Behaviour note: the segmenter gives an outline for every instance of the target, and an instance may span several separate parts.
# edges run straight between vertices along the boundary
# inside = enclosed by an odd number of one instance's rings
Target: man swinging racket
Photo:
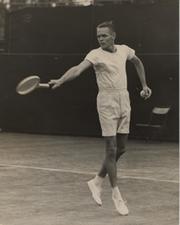
[[[77,77],[84,71],[93,65],[96,75],[99,92],[97,98],[97,108],[103,137],[104,137],[106,145],[105,153],[105,157],[100,170],[94,178],[88,182],[88,186],[96,203],[101,206],[102,202],[101,198],[102,186],[103,181],[107,174],[108,174],[111,187],[112,187],[112,198],[117,212],[121,215],[128,215],[129,211],[125,203],[124,202],[117,184],[117,172],[116,163],[120,157],[125,151],[126,142],[128,138],[130,119],[130,113],[131,109],[130,105],[129,96],[127,89],[126,60],[130,60],[134,65],[138,74],[142,87],[141,95],[145,100],[151,96],[151,90],[147,85],[145,75],[144,67],[140,59],[135,54],[134,50],[125,45],[115,45],[115,39],[116,35],[112,21],[108,21],[102,23],[97,26],[97,37],[100,47],[89,52],[85,58],[80,64],[69,69],[63,76],[58,79],[52,80],[48,83],[52,85],[52,89],[59,87],[64,83]]]

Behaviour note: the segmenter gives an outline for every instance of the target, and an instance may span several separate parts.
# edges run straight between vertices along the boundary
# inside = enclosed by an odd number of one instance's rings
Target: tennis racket
[[[16,92],[21,95],[25,95],[30,93],[37,89],[42,88],[50,88],[51,86],[47,83],[40,83],[40,77],[35,75],[31,76],[29,76],[25,78],[19,82],[16,88]]]

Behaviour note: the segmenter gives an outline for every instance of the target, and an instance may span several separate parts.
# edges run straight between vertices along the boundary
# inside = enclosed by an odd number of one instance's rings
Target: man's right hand
[[[55,89],[62,85],[62,83],[60,79],[52,79],[54,80],[51,80],[47,83],[52,87],[50,88]]]

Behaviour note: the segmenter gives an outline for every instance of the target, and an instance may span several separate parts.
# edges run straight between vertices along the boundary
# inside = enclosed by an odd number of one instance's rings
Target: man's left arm
[[[142,62],[135,54],[130,60],[134,65],[138,74],[142,87],[143,88],[141,92],[141,96],[145,99],[149,98],[151,96],[152,92],[151,90],[147,85],[145,73],[145,70]]]

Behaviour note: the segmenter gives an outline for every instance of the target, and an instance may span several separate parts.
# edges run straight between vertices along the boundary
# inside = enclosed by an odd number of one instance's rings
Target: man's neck
[[[117,47],[116,49],[115,45],[111,45],[113,46],[108,47],[110,48],[104,49],[103,50],[113,53],[117,51]]]

